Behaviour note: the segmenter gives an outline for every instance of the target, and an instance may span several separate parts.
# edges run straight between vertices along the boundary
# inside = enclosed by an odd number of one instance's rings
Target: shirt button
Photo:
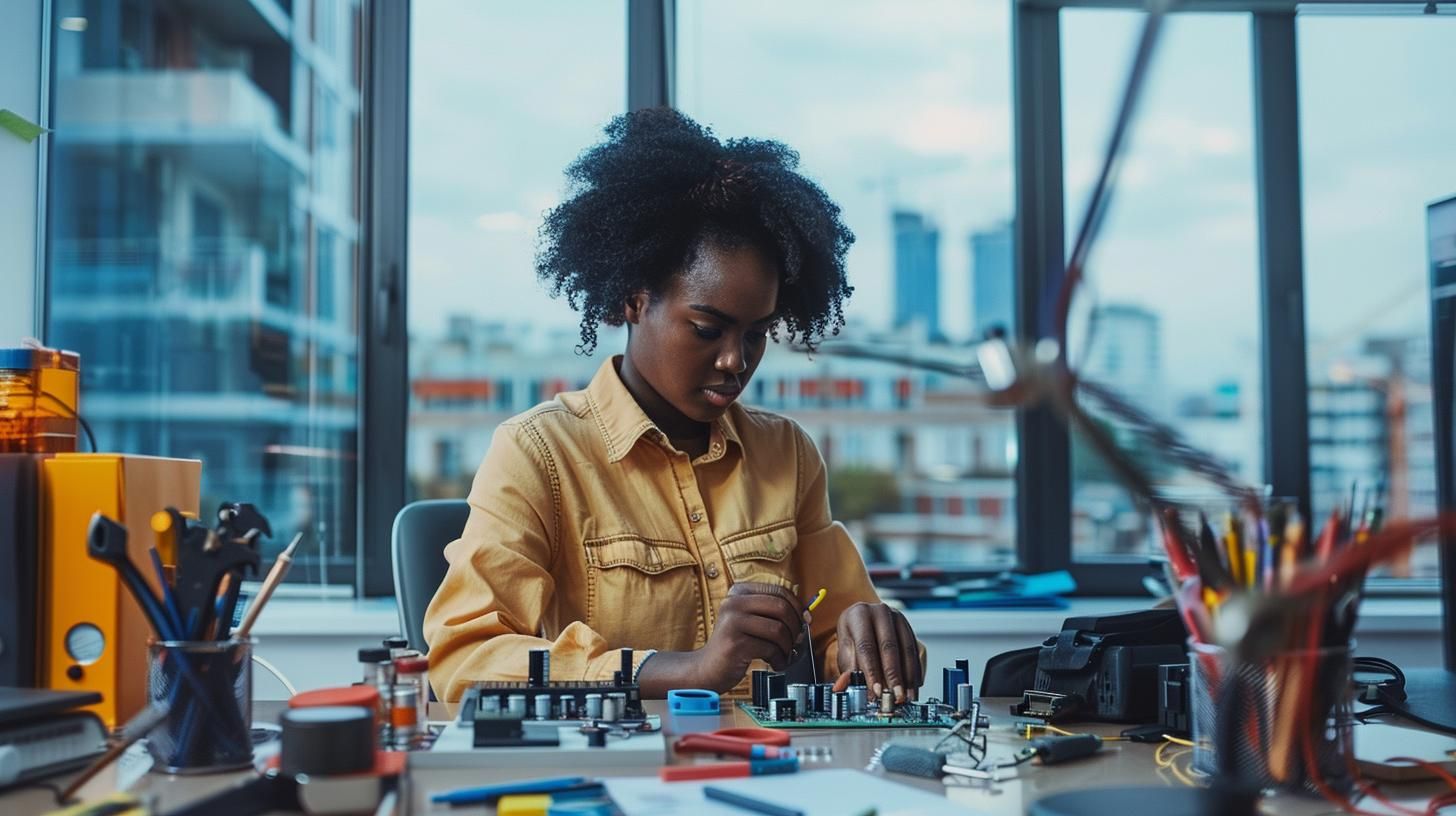
[[[690,518],[691,522],[696,523],[700,522],[702,519],[702,513],[695,512],[690,514]]]
[[[715,563],[710,563],[706,569],[706,573],[709,578],[717,578],[719,573]]]

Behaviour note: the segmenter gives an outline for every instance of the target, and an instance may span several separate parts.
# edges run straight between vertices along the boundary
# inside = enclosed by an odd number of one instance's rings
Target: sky
[[[969,233],[1010,219],[1012,213],[1010,7],[1004,0],[885,2],[862,0],[678,0],[677,104],[720,135],[780,138],[802,153],[802,168],[838,202],[858,239],[849,255],[851,325],[878,328],[888,323],[892,309],[890,211],[901,206],[929,214],[941,230],[942,324],[954,338],[969,332]],[[450,313],[551,326],[575,325],[573,312],[541,291],[531,267],[541,215],[563,197],[563,169],[625,105],[625,10],[610,0],[556,0],[527,4],[424,0],[413,5],[409,319],[412,335],[438,335]],[[1425,334],[1425,204],[1456,193],[1456,47],[1456,18],[1300,17],[1298,24],[1307,318],[1314,366],[1368,332]],[[1120,187],[1090,267],[1097,299],[1147,305],[1162,316],[1164,375],[1176,388],[1199,389],[1246,374],[1258,348],[1257,247],[1249,19],[1230,15],[1177,15],[1166,30],[1124,164]],[[1140,23],[1131,12],[1081,10],[1062,14],[1067,223],[1076,228]]]

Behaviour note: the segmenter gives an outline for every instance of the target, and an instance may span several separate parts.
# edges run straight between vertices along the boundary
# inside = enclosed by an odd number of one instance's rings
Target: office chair
[[[392,562],[401,629],[410,646],[422,652],[429,651],[423,635],[423,618],[428,605],[446,574],[447,564],[442,553],[445,546],[460,536],[469,514],[469,505],[464,499],[416,501],[402,508],[396,516],[392,530]]]

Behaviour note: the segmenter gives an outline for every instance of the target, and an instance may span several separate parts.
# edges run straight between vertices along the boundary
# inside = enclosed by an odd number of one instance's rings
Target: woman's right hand
[[[803,624],[811,620],[810,613],[802,610],[797,599],[787,589],[771,584],[746,582],[733,585],[719,610],[714,628],[706,644],[693,652],[659,653],[644,663],[639,678],[643,695],[649,697],[665,696],[666,690],[690,687],[709,689],[723,693],[730,691],[742,680],[754,660],[764,660],[775,670],[783,670],[795,657],[794,651],[803,631]]]
[[[802,636],[804,623],[810,621],[810,614],[799,606],[799,602],[788,590],[773,584],[747,582],[734,584],[720,608],[714,629],[707,643],[698,650],[707,687],[722,692],[729,691],[742,680],[754,660],[763,660],[776,671],[783,671],[796,657],[795,648]]]

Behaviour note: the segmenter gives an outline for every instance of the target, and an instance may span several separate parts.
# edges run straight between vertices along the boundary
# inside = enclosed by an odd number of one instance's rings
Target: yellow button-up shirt
[[[824,461],[806,433],[790,419],[734,403],[711,428],[708,452],[694,460],[671,445],[621,383],[615,358],[604,363],[585,390],[565,393],[500,425],[468,495],[471,511],[461,537],[446,547],[448,573],[424,616],[432,683],[440,699],[456,701],[472,680],[525,680],[530,649],[549,648],[552,679],[609,679],[620,666],[619,648],[635,648],[639,664],[648,649],[686,651],[703,646],[713,629],[718,610],[735,580],[777,583],[806,601],[822,586],[829,595],[815,611],[811,630],[817,662],[827,680],[837,676],[836,624],[842,610],[857,602],[879,602],[862,560],[843,526],[830,518]],[[733,692],[744,696],[746,679]]]

